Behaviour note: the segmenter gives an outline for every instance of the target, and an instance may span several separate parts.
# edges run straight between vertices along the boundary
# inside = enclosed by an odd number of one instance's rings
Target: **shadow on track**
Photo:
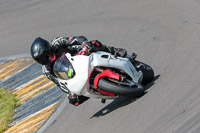
[[[141,97],[138,98],[136,98],[122,97],[117,99],[116,99],[112,101],[112,102],[102,109],[93,115],[90,119],[97,117],[103,116],[108,114],[112,112],[117,109],[127,105],[135,101]],[[158,76],[155,76],[153,81],[143,87],[147,90],[152,87],[155,83],[156,80],[159,79],[160,75],[156,75]],[[147,92],[145,94],[140,97],[144,96]]]

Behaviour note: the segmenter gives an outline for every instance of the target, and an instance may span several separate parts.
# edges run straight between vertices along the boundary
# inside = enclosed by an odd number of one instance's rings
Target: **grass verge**
[[[12,118],[14,108],[17,106],[17,98],[16,100],[15,95],[8,91],[4,89],[0,89],[0,133],[1,133],[7,129],[8,127],[8,125],[11,121],[11,116]]]

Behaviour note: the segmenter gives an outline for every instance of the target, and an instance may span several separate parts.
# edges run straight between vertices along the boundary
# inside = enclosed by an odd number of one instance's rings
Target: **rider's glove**
[[[95,52],[100,50],[100,48],[101,50],[103,46],[101,42],[97,40],[92,40],[94,41],[89,41],[88,43],[88,41],[83,43],[81,46],[82,50],[85,51],[87,50],[87,52]]]
[[[85,55],[90,54],[88,53],[92,52],[93,44],[90,42],[84,42],[81,46],[84,56]]]
[[[81,47],[83,50],[83,52],[86,48],[88,51],[92,49],[93,44],[90,42],[84,42],[81,46]]]

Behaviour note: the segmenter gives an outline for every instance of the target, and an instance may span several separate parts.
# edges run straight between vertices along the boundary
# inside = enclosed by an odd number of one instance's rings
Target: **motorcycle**
[[[106,52],[99,51],[94,53],[93,53],[88,56],[82,55],[77,55],[73,56],[69,53],[65,54],[56,60],[53,68],[54,74],[58,77],[61,88],[66,88],[77,95],[92,98],[97,98],[101,99],[104,104],[106,99],[115,99],[119,97],[132,97],[136,98],[141,96],[146,92],[144,86],[152,81],[154,77],[154,72],[151,66],[136,60],[133,56],[128,56],[124,58],[116,56]]]

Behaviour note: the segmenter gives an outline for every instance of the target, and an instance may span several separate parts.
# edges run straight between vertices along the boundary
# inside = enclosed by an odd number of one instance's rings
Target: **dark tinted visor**
[[[47,65],[50,64],[49,57],[50,59],[50,52],[49,51],[45,51],[39,58],[39,63],[43,65]]]

